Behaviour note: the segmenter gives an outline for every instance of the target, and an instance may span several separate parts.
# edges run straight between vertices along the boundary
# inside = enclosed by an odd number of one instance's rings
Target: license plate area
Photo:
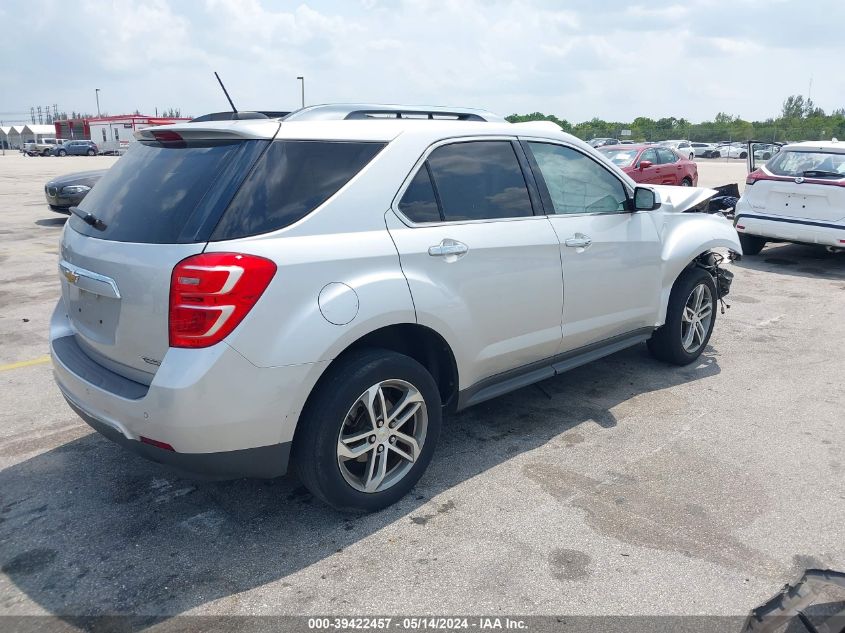
[[[93,293],[69,284],[65,284],[67,288],[69,318],[78,332],[86,338],[101,344],[114,345],[120,310],[120,300]]]

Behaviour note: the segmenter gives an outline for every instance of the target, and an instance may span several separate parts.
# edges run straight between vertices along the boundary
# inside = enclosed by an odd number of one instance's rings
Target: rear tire
[[[688,267],[678,278],[671,291],[664,325],[657,329],[647,343],[648,349],[654,357],[662,361],[678,365],[686,365],[695,361],[701,354],[709,341],[715,323],[717,290],[712,276],[705,270],[696,266]]]
[[[742,152],[739,154],[739,158],[742,159],[746,159],[748,155],[747,152]]]
[[[406,495],[418,481],[432,459],[441,426],[442,408],[438,387],[431,375],[422,365],[410,357],[383,349],[365,349],[349,353],[335,362],[321,379],[308,401],[299,422],[293,446],[293,463],[300,480],[317,498],[339,510],[372,512],[391,505]]]
[[[753,256],[759,254],[766,244],[766,239],[762,237],[743,233],[739,233],[739,240],[743,250],[743,255]]]

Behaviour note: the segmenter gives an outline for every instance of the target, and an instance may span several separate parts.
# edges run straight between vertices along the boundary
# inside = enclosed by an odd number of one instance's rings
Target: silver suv
[[[679,365],[693,362],[706,346],[714,324],[717,301],[728,289],[731,275],[718,267],[717,246],[741,252],[736,232],[726,219],[684,210],[699,209],[715,191],[692,188],[640,187],[593,148],[547,123],[512,124],[484,111],[362,106],[312,106],[283,117],[188,123],[140,130],[132,147],[74,210],[62,236],[60,263],[62,294],[52,318],[50,335],[56,382],[73,410],[103,435],[149,459],[220,476],[278,477],[292,465],[305,485],[319,498],[338,508],[374,510],[395,502],[410,490],[431,461],[444,413],[454,412],[644,341],[656,357]]]

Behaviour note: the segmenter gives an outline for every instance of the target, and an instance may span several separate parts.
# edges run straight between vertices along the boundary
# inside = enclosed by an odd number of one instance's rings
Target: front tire
[[[743,255],[753,256],[759,254],[765,246],[766,242],[764,238],[757,236],[743,233],[739,233],[739,240],[743,251]]]
[[[687,187],[691,187],[692,183],[691,179],[685,177],[682,181],[681,180],[680,186]]]
[[[657,329],[647,343],[649,351],[657,359],[677,365],[686,365],[695,361],[701,354],[709,341],[715,323],[717,290],[712,276],[705,270],[695,265],[684,271],[676,281],[671,291],[664,325]]]
[[[432,459],[441,426],[442,410],[439,390],[430,373],[419,363],[410,357],[384,349],[365,349],[350,353],[333,364],[315,388],[299,422],[293,448],[293,463],[300,480],[317,498],[339,510],[375,511],[391,505],[406,495],[418,481]]]
[[[91,149],[90,148],[87,152],[87,155],[90,156],[95,156],[95,151]]]
[[[58,152],[58,156],[63,157],[67,155],[67,151],[65,150],[59,150]]]

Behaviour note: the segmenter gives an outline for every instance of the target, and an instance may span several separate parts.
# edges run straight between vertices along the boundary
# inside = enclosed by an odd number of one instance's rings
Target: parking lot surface
[[[809,567],[845,569],[845,353],[845,256],[806,246],[774,245],[731,266],[735,276],[728,313],[719,317],[709,346],[698,364],[676,369],[651,359],[643,345],[476,407],[447,420],[434,461],[414,492],[392,508],[367,516],[343,515],[318,504],[291,476],[271,481],[198,482],[144,461],[93,433],[66,405],[54,385],[46,356],[48,320],[59,293],[56,264],[63,217],[45,207],[43,185],[53,175],[111,165],[113,157],[26,158],[7,152],[0,167],[0,614],[571,614],[745,614]],[[700,161],[701,185],[744,182],[744,162]]]

